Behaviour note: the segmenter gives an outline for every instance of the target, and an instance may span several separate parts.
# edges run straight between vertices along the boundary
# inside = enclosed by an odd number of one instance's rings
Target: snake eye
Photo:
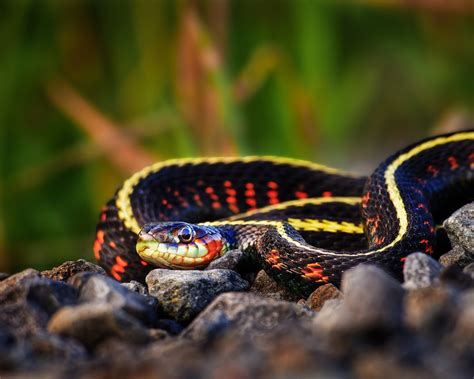
[[[178,231],[178,236],[181,242],[186,243],[190,243],[194,236],[194,231],[192,227],[188,225],[187,225],[183,227]]]

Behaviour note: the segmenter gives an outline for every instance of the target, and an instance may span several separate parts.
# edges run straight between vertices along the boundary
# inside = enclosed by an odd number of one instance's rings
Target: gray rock
[[[6,328],[0,327],[0,372],[4,373],[13,371],[19,367],[24,366],[24,363],[27,362],[30,357],[30,352],[28,344],[24,341],[18,339],[12,332],[7,330]]]
[[[433,287],[419,288],[407,293],[404,300],[405,310],[404,318],[407,325],[413,329],[435,337],[442,335],[447,327],[451,324],[453,317],[457,310],[456,300],[452,291],[448,288],[438,286]]]
[[[228,269],[236,271],[238,267],[246,261],[246,258],[244,254],[241,250],[236,249],[228,252],[220,258],[216,259],[209,264],[204,270],[224,269]]]
[[[62,281],[67,281],[71,277],[79,273],[84,272],[88,272],[106,275],[105,270],[101,267],[87,261],[83,259],[80,259],[76,261],[67,261],[60,265],[50,270],[46,270],[41,272],[42,276],[46,277],[53,280]]]
[[[343,274],[341,289],[344,296],[344,305],[353,315],[353,325],[366,326],[376,325],[389,328],[399,326],[402,314],[402,303],[404,292],[399,282],[397,281],[381,269],[375,266],[365,265],[359,265]]]
[[[238,337],[245,337],[253,340],[264,334],[279,328],[283,323],[295,324],[302,322],[309,321],[314,315],[313,311],[289,302],[272,300],[248,293],[225,293],[216,298],[187,328],[182,334],[183,338],[188,338],[195,341],[205,342],[210,340],[225,332],[231,331]]]
[[[157,301],[154,297],[141,295],[130,290],[116,281],[106,276],[88,273],[82,273],[70,278],[69,283],[79,290],[78,302],[82,303],[91,302],[101,302],[106,303],[116,309],[120,309],[137,318],[147,324],[152,324],[156,319],[156,315]]]
[[[300,296],[294,293],[279,285],[270,277],[268,275],[264,270],[260,270],[257,275],[249,291],[263,296],[277,300],[293,301],[295,302],[299,300]]]
[[[63,306],[76,303],[77,294],[75,289],[61,282],[52,281],[46,278],[34,277],[30,277],[17,282],[17,284],[4,291],[0,295],[0,324],[6,326],[17,336],[22,337],[36,333],[45,328],[48,321],[52,314]]]
[[[18,283],[26,279],[37,278],[41,277],[41,274],[37,270],[30,268],[20,272],[12,275],[6,278],[0,282],[0,293],[14,286]]]
[[[465,352],[468,356],[472,357],[474,353],[474,289],[464,294],[460,303],[459,310],[454,325],[453,331],[450,337],[450,345],[460,350]]]
[[[457,265],[452,265],[443,269],[440,276],[440,281],[442,285],[446,285],[454,287],[462,291],[470,288],[474,288],[474,278],[467,274]]]
[[[468,275],[473,279],[474,279],[474,262],[464,267],[463,272]]]
[[[444,221],[443,225],[447,233],[453,247],[460,247],[469,256],[474,260],[474,203],[470,203],[457,210],[449,218]]]
[[[309,308],[316,311],[320,311],[327,300],[334,299],[340,299],[343,297],[341,292],[338,288],[331,284],[326,284],[319,287],[307,298],[306,304]]]
[[[30,336],[32,337],[28,340],[32,357],[30,359],[34,360],[39,364],[50,363],[54,362],[75,364],[79,361],[87,359],[88,355],[86,350],[82,344],[72,339],[66,338],[43,331]]]
[[[343,273],[342,285],[343,300],[328,300],[315,321],[316,326],[329,333],[343,334],[364,332],[373,330],[393,332],[402,325],[402,303],[404,291],[398,282],[378,267],[369,265],[359,265]]]
[[[472,256],[466,253],[463,249],[457,246],[451,250],[441,256],[439,259],[440,264],[446,267],[456,265],[462,268],[468,265],[473,262]]]
[[[412,253],[406,257],[403,268],[404,282],[403,287],[410,290],[414,289],[427,287],[439,282],[439,277],[443,268],[441,264],[429,256],[423,253]]]
[[[186,322],[190,320],[206,307],[213,299],[223,292],[236,291],[241,291],[248,288],[248,283],[239,276],[236,272],[229,270],[217,270],[199,271],[195,270],[185,271],[181,271],[162,269],[156,269],[147,274],[146,281],[150,294],[158,299],[160,309],[167,315],[181,322]]]
[[[141,295],[145,295],[145,296],[149,295],[148,290],[148,288],[141,283],[134,280],[131,280],[133,281],[122,283],[121,284],[121,285],[128,289]]]
[[[146,328],[144,328],[138,320],[110,304],[97,302],[93,303],[86,303],[74,306],[70,306],[64,307],[54,314],[48,324],[48,330],[53,333],[76,339],[89,349],[93,349],[97,344],[108,338],[117,338],[128,343],[135,344],[142,344],[150,342],[151,338]]]

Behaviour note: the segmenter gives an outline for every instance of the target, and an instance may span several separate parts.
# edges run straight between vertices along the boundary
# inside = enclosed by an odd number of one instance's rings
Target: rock
[[[471,290],[470,293],[463,297],[459,308],[459,312],[456,318],[452,334],[450,337],[450,345],[461,351],[465,351],[466,355],[472,357],[474,353],[474,290]]]
[[[148,290],[148,288],[141,283],[134,280],[133,280],[129,282],[121,283],[121,285],[132,291],[137,293],[141,295],[145,295],[145,296],[149,295]]]
[[[261,335],[275,330],[281,327],[283,323],[296,324],[309,320],[313,317],[314,313],[308,309],[289,302],[272,300],[248,293],[225,293],[216,298],[186,329],[183,333],[181,337],[197,341],[206,342],[214,338],[224,332],[233,331],[238,336],[244,336],[252,340],[257,340]]]
[[[315,311],[320,311],[326,301],[332,299],[342,299],[342,294],[337,287],[329,283],[317,288],[307,299],[306,304],[309,308]]]
[[[474,262],[464,267],[463,272],[468,275],[473,279],[474,279]]]
[[[149,325],[154,323],[156,319],[156,310],[158,302],[154,297],[141,295],[130,290],[116,281],[106,276],[88,273],[82,273],[70,278],[69,283],[79,290],[79,295],[78,300],[80,303],[93,302],[101,302],[106,303],[116,309],[120,309]]]
[[[29,347],[27,343],[23,341],[18,339],[12,332],[7,330],[6,328],[0,327],[0,372],[4,373],[13,371],[24,365],[25,361],[26,363],[30,357],[30,352]]]
[[[98,273],[99,274],[106,275],[105,270],[101,267],[87,261],[83,259],[80,259],[76,261],[67,261],[62,264],[61,265],[50,270],[46,270],[41,273],[43,276],[53,280],[62,281],[67,281],[71,277],[79,273],[84,272]]]
[[[301,297],[293,293],[277,284],[264,270],[260,270],[257,275],[250,289],[250,291],[264,296],[270,298],[277,300],[293,301],[295,302],[299,300]]]
[[[450,285],[460,290],[463,290],[474,287],[474,279],[463,271],[458,265],[454,265],[446,267],[442,272],[440,276],[440,280],[443,285]]]
[[[438,286],[434,287],[419,288],[408,292],[404,299],[405,307],[405,321],[408,326],[429,335],[438,336],[442,334],[449,325],[457,309],[456,305],[456,301],[452,292],[447,288]]]
[[[458,247],[456,247],[448,252],[442,255],[439,259],[440,264],[446,267],[456,265],[462,268],[474,262],[471,256],[467,254],[464,250]]]
[[[34,334],[45,328],[48,321],[52,314],[63,306],[76,303],[77,294],[75,289],[61,282],[52,281],[46,278],[34,277],[20,280],[17,284],[2,292],[0,296],[0,324],[8,327],[15,335],[23,337]]]
[[[375,331],[394,332],[402,325],[402,303],[404,291],[398,282],[378,267],[370,265],[361,264],[347,271],[343,275],[341,288],[344,296],[343,300],[327,300],[315,322],[316,326],[326,332],[340,335]]]
[[[344,305],[346,309],[352,313],[352,326],[365,327],[375,326],[389,329],[400,326],[402,312],[402,304],[404,292],[399,282],[394,279],[381,269],[375,266],[367,265],[359,265],[343,273],[341,289],[344,296]]]
[[[10,276],[0,282],[0,293],[14,286],[18,283],[26,279],[35,278],[41,277],[41,274],[37,270],[30,268]]]
[[[241,250],[235,249],[236,250],[231,250],[222,256],[216,259],[209,264],[204,270],[224,269],[228,269],[232,270],[237,271],[238,267],[246,262],[247,259],[244,254]]]
[[[34,360],[41,364],[45,362],[51,363],[52,361],[63,363],[67,362],[72,363],[76,363],[81,360],[85,360],[88,356],[87,352],[83,345],[74,340],[62,337],[54,334],[50,334],[44,331],[32,335],[28,341],[30,345],[30,349]]]
[[[458,247],[465,251],[472,261],[474,258],[474,203],[470,203],[457,210],[449,218],[444,221],[443,225],[447,233],[453,247]]]
[[[412,253],[406,257],[403,268],[404,282],[403,287],[410,290],[414,289],[427,287],[439,282],[439,277],[443,267],[435,260],[426,254],[422,253]]]
[[[199,271],[195,270],[181,271],[162,269],[154,269],[147,275],[146,280],[150,294],[158,299],[160,309],[167,315],[181,322],[188,322],[201,311],[216,297],[223,292],[236,291],[241,291],[248,288],[248,283],[241,278],[236,272],[229,270],[217,270]]]
[[[117,338],[128,343],[135,344],[142,344],[150,342],[151,338],[145,328],[134,318],[111,304],[96,302],[64,307],[54,314],[48,324],[48,330],[53,333],[76,339],[85,345],[88,349],[92,349],[98,344],[108,338]]]
[[[445,267],[456,264],[462,268],[474,262],[474,203],[470,203],[459,209],[450,216],[443,224],[446,231],[451,242],[453,249],[440,257],[439,261]]]

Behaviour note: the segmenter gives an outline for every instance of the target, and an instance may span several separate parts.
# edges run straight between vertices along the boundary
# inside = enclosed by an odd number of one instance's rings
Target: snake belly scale
[[[156,163],[138,172],[125,181],[101,212],[93,248],[95,257],[111,276],[120,281],[136,280],[143,281],[147,273],[156,266],[189,269],[205,267],[210,261],[224,254],[231,248],[240,248],[278,282],[293,291],[305,295],[324,283],[339,284],[344,271],[360,263],[373,263],[399,278],[406,255],[418,251],[433,255],[436,245],[436,226],[457,208],[474,199],[474,131],[464,131],[426,139],[404,148],[383,161],[369,177],[361,177],[310,162],[278,157],[210,158],[179,159]]]

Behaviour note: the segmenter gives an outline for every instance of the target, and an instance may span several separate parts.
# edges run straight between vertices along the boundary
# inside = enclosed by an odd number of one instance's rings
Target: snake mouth
[[[159,237],[143,229],[139,232],[136,248],[137,254],[145,261],[155,266],[179,269],[192,269],[205,266],[217,257],[221,255],[227,250],[220,236],[206,235],[201,238],[195,239],[188,243],[175,242],[175,240],[167,241],[163,238]]]

